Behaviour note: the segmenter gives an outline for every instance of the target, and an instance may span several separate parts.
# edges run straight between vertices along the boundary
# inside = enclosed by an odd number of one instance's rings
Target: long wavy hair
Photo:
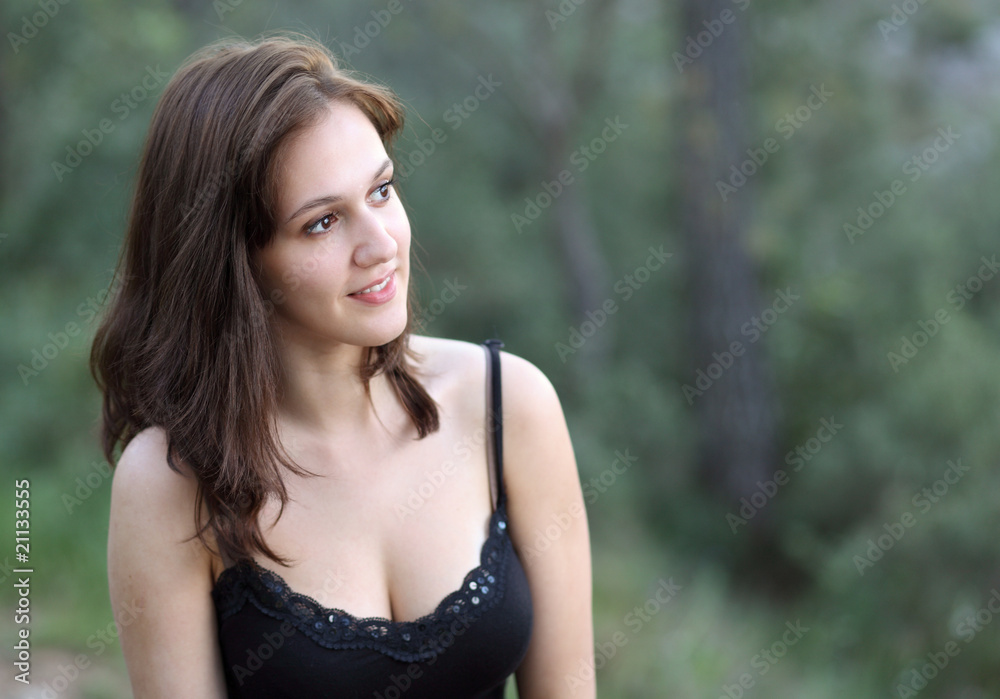
[[[260,553],[277,562],[287,562],[266,544],[257,518],[268,498],[278,496],[282,509],[288,500],[281,473],[311,474],[294,463],[279,442],[276,419],[282,369],[268,319],[281,295],[264,296],[252,259],[255,252],[269,243],[275,233],[276,155],[289,136],[318,122],[333,99],[353,103],[371,120],[388,150],[403,124],[403,109],[392,92],[342,69],[325,46],[304,37],[273,37],[254,42],[230,41],[212,45],[191,56],[169,82],[156,108],[142,154],[124,242],[112,286],[116,290],[97,331],[91,353],[91,370],[103,396],[101,439],[105,458],[114,466],[114,451],[150,425],[164,428],[168,440],[167,463],[179,473],[178,460],[190,466],[198,479],[195,519],[197,536],[207,547],[209,527],[220,552],[234,561]],[[409,323],[401,336],[382,346],[366,349],[360,372],[366,392],[371,378],[384,373],[421,438],[439,428],[438,408],[408,367]],[[407,301],[412,319],[412,294]]]

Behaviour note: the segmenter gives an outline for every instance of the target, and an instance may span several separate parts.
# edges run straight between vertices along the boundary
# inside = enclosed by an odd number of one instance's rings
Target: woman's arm
[[[109,585],[113,612],[120,629],[120,638],[135,699],[220,699],[226,696],[211,590],[213,582],[210,554],[197,539],[187,540],[194,532],[195,477],[191,474],[182,475],[170,469],[166,461],[166,437],[161,429],[150,428],[136,436],[125,449],[114,472],[111,499],[108,553]]]
[[[597,696],[594,677],[591,566],[587,519],[573,449],[559,400],[550,382],[536,367],[521,358],[503,353],[501,371],[504,420],[504,476],[511,522],[511,535],[529,580],[534,610],[534,627],[528,652],[516,675],[520,699],[585,699]]]

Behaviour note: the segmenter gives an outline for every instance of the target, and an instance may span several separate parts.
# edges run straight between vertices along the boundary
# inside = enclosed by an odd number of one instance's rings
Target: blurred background
[[[493,336],[546,372],[561,395],[575,446],[593,539],[595,666],[601,697],[1000,697],[1000,551],[997,540],[1000,373],[1000,195],[996,134],[1000,119],[1000,7],[988,0],[844,2],[584,0],[428,5],[402,0],[365,4],[87,0],[19,0],[0,7],[5,46],[0,47],[0,469],[5,487],[0,497],[0,696],[124,698],[131,694],[108,602],[105,560],[110,481],[96,442],[99,400],[86,360],[120,245],[141,143],[161,88],[188,54],[216,38],[294,29],[322,40],[352,67],[392,87],[407,104],[408,126],[394,154],[424,273],[417,275],[424,333],[478,342]],[[31,689],[15,681],[14,481],[31,480]],[[535,541],[543,549],[559,534],[551,527]]]

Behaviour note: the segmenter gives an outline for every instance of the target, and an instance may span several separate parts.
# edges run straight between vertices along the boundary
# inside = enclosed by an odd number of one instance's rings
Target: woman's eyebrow
[[[340,195],[326,195],[309,200],[303,204],[292,214],[285,220],[284,224],[288,223],[303,213],[313,208],[323,205],[330,205],[338,203],[343,200],[344,197]],[[379,177],[392,163],[391,158],[387,158],[376,170],[370,179],[373,181]]]

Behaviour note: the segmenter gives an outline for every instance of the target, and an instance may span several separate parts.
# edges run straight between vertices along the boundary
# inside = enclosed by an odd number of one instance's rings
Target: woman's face
[[[277,170],[276,229],[272,242],[257,253],[262,291],[274,304],[274,318],[285,338],[326,349],[332,344],[378,347],[398,337],[406,327],[410,231],[409,221],[392,185],[393,167],[374,125],[359,108],[348,102],[334,101],[322,121],[293,136],[280,150]]]

